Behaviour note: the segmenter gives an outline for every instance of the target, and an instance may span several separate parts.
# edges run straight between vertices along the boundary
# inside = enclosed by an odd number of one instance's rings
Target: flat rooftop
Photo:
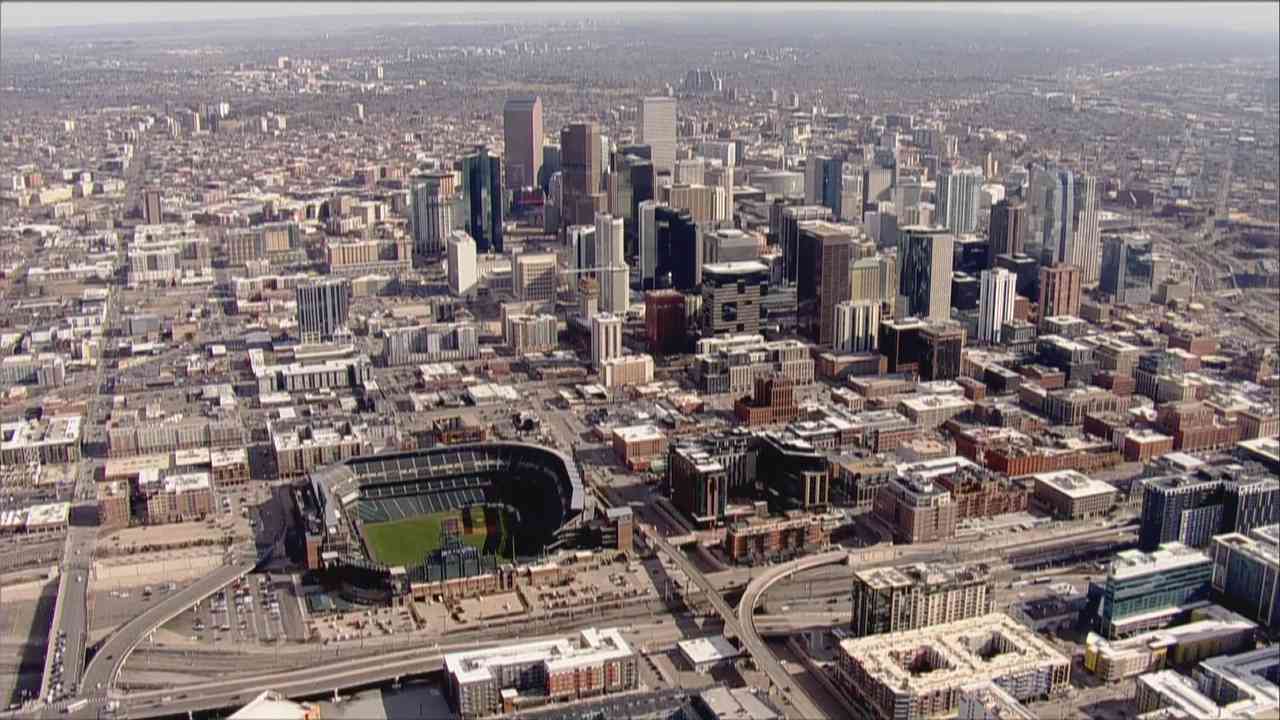
[[[492,679],[496,670],[505,666],[539,664],[543,665],[547,672],[556,672],[628,657],[634,653],[617,628],[600,629],[588,628],[580,632],[575,642],[565,638],[516,644],[492,648],[448,654],[444,659],[445,668],[460,684]]]
[[[1003,613],[992,613],[950,623],[946,623],[910,631],[843,640],[839,644],[840,651],[861,665],[866,673],[897,693],[924,693],[950,686],[958,687],[982,680],[1017,675],[1047,666],[1069,666],[1072,661],[1028,629]],[[923,652],[930,656],[930,670],[915,672],[907,667],[907,659],[913,660]],[[994,643],[1003,650],[993,655],[988,651]]]
[[[1154,551],[1147,553],[1135,549],[1127,550],[1117,553],[1111,563],[1109,577],[1123,579],[1203,564],[1211,563],[1210,558],[1200,551],[1178,542],[1164,543]]]
[[[1059,471],[1034,475],[1036,482],[1074,499],[1084,498],[1096,495],[1116,492],[1116,488],[1105,482],[1091,478],[1077,471],[1071,470]]]

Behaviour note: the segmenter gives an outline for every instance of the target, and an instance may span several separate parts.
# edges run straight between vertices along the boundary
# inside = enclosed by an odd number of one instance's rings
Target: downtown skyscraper
[[[829,208],[832,212],[833,217],[842,217],[843,183],[844,161],[825,156],[811,155],[806,160],[804,183],[806,205],[819,205]]]
[[[651,159],[656,173],[674,173],[677,146],[676,139],[676,102],[674,98],[666,97],[647,97],[642,99],[640,111],[640,129],[641,141],[651,147]]]
[[[444,252],[447,240],[452,230],[453,173],[432,172],[413,176],[410,182],[409,200],[410,210],[409,218],[415,253],[419,255],[432,255]]]
[[[1026,224],[1026,206],[1024,202],[1004,199],[992,206],[989,229],[990,248],[988,254],[988,268],[996,267],[996,257],[1003,254],[1012,255],[1024,253],[1024,235]]]
[[[981,171],[976,168],[967,169],[946,169],[938,174],[936,192],[937,199],[935,218],[935,224],[943,226],[954,234],[973,233],[977,226],[979,201],[983,178]]]
[[[930,320],[950,320],[954,240],[954,236],[946,229],[915,226],[900,228],[897,252],[900,276],[899,293],[906,302],[905,315]]]
[[[978,327],[978,340],[988,343],[998,343],[1001,339],[1003,324],[1014,318],[1014,308],[1016,300],[1016,276],[1005,268],[983,270],[981,274]]]
[[[502,157],[491,154],[487,146],[477,146],[475,153],[464,157],[462,161],[464,204],[467,210],[465,226],[467,231],[475,241],[478,253],[502,253],[505,198],[505,189],[502,173]]]
[[[1051,168],[1039,174],[1037,191],[1040,195],[1040,217],[1041,263],[1047,266],[1069,261],[1072,247],[1075,193],[1073,172],[1065,169],[1055,170]]]
[[[601,178],[603,167],[599,127],[594,121],[572,123],[561,131],[561,154],[562,192],[561,217],[563,226],[590,224],[594,222],[595,213],[605,210],[607,197],[601,190]]]
[[[1082,270],[1082,284],[1088,286],[1096,285],[1100,280],[1102,253],[1097,181],[1096,177],[1091,175],[1076,175],[1075,180],[1075,227],[1072,242],[1072,250],[1069,262]]]
[[[538,96],[508,99],[504,105],[503,118],[505,168],[506,174],[505,179],[507,187],[514,189],[537,186],[543,162],[543,130],[542,103]]]
[[[600,278],[601,291],[599,305],[601,311],[624,316],[628,309],[629,299],[629,267],[625,261],[624,246],[624,219],[600,212],[595,218],[595,261],[600,269],[597,274]]]

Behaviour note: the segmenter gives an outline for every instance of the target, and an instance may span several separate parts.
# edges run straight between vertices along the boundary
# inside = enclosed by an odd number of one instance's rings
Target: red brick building
[[[791,379],[781,374],[776,373],[768,377],[755,377],[754,392],[753,398],[742,398],[735,401],[734,410],[736,420],[748,426],[759,426],[789,423],[799,416],[799,409],[794,400],[794,384]]]
[[[733,563],[756,563],[778,554],[789,554],[808,548],[820,547],[829,540],[829,533],[816,516],[794,512],[783,518],[753,518],[730,526],[726,533],[724,544],[726,553]]]

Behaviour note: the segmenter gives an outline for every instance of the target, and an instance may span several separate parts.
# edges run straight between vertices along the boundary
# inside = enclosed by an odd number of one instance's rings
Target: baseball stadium
[[[398,592],[391,586],[393,574],[412,582],[431,581],[466,570],[454,569],[475,566],[477,573],[500,563],[518,563],[571,543],[584,507],[584,489],[574,461],[557,451],[530,444],[503,442],[446,446],[417,451],[352,458],[312,471],[309,478],[318,522],[314,524],[321,564],[328,572],[342,575],[341,585],[358,595],[363,590],[377,596]]]

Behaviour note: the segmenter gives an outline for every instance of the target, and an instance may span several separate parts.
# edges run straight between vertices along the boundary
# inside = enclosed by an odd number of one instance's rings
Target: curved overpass
[[[744,646],[755,660],[763,666],[776,664],[781,670],[781,665],[765,642],[756,626],[755,610],[764,594],[768,589],[781,580],[797,572],[827,565],[844,564],[850,555],[844,550],[835,550],[815,555],[809,556],[768,568],[763,574],[751,580],[744,592],[737,608],[738,624],[741,630],[740,636]],[[804,713],[805,717],[824,717],[818,708],[814,705],[815,714]]]
[[[765,645],[759,634],[750,623],[752,619],[748,617],[746,622],[741,621],[741,604],[737,616],[715,587],[681,551],[673,546],[657,532],[642,523],[636,526],[642,535],[670,558],[702,592],[723,621],[726,635],[732,634],[742,638],[745,651],[768,677],[771,683],[784,691],[788,701],[802,719],[823,719],[827,716],[808,696],[803,687],[797,684],[779,660]],[[828,553],[822,556],[807,557],[803,562],[809,562],[834,554]],[[848,554],[841,551],[840,561]]]
[[[175,593],[132,619],[109,637],[88,664],[82,677],[79,696],[84,697],[100,696],[110,690],[127,658],[146,636],[173,619],[197,602],[202,601],[236,579],[247,575],[256,565],[256,561],[244,561],[222,567],[203,577],[191,585]]]

